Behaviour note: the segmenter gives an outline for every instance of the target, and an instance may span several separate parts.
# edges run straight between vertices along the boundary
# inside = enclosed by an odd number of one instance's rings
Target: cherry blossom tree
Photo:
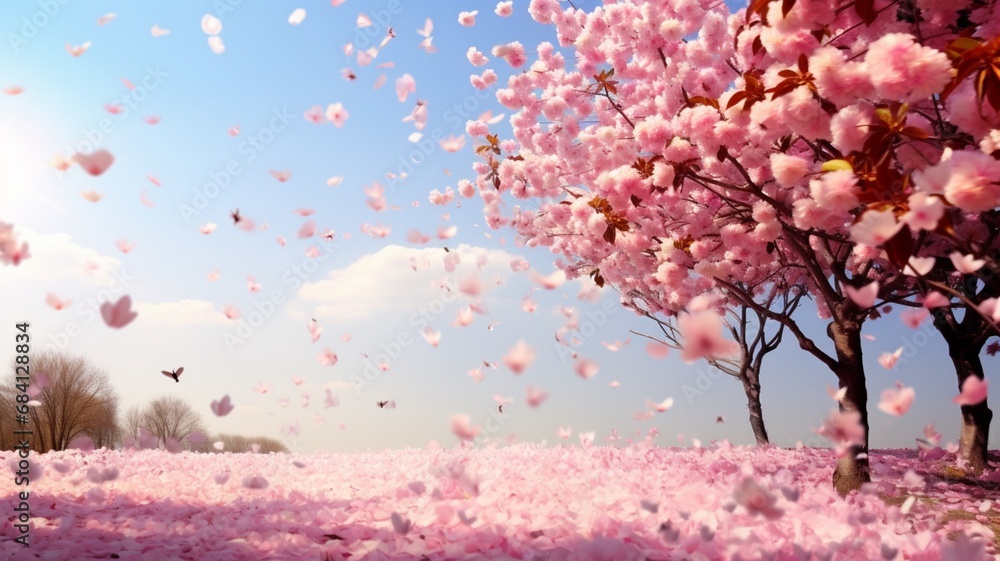
[[[994,66],[1000,47],[997,2],[938,4],[881,1],[757,0],[733,14],[722,3],[670,0],[620,2],[585,11],[550,0],[533,0],[529,9],[536,22],[554,25],[560,45],[573,48],[574,66],[550,43],[541,43],[528,70],[512,76],[496,98],[512,112],[513,138],[501,139],[483,122],[469,122],[466,132],[481,141],[476,181],[460,190],[468,197],[478,188],[490,227],[513,226],[532,245],[548,246],[570,276],[588,275],[621,291],[648,294],[652,312],[683,316],[697,298],[720,293],[717,310],[740,304],[782,324],[806,351],[822,362],[838,378],[840,412],[823,427],[839,450],[833,485],[844,494],[869,481],[867,393],[861,343],[863,322],[878,315],[877,300],[917,307],[928,296],[940,253],[973,241],[983,214],[998,206],[1000,80]],[[827,323],[833,353],[823,350],[791,316],[782,316],[762,303],[771,291],[787,292],[804,285]],[[506,62],[517,69],[528,62],[522,47],[511,43],[504,48]],[[504,195],[533,201],[533,208],[507,207]],[[477,88],[496,78],[490,69],[471,81]]]
[[[726,327],[740,349],[735,357],[710,356],[705,358],[709,365],[741,382],[746,396],[750,426],[757,445],[768,445],[770,442],[764,421],[760,397],[761,391],[761,376],[764,358],[778,348],[784,333],[784,326],[781,322],[769,321],[768,317],[746,305],[737,305],[726,310]],[[643,296],[633,293],[634,301],[628,307],[656,322],[662,333],[662,339],[634,331],[638,335],[652,339],[677,350],[684,348],[684,341],[674,317],[662,318],[648,311],[649,306]],[[780,303],[775,309],[783,316],[789,316],[795,311],[804,293],[800,291],[793,294],[787,292],[771,294],[769,300],[762,304],[768,308]],[[781,302],[775,301],[780,296]]]

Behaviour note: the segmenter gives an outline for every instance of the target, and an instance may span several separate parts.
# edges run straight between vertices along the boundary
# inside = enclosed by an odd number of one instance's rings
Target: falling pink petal
[[[960,405],[976,405],[987,399],[988,389],[988,381],[981,379],[973,375],[967,378],[963,383],[961,387],[961,393],[953,399],[953,402]]]
[[[155,203],[154,203],[147,198],[147,196],[149,189],[145,189],[141,194],[140,198],[140,202],[144,205],[151,208],[155,207]]]
[[[658,359],[662,359],[668,356],[671,348],[659,342],[649,342],[645,347],[648,354],[653,358]]]
[[[256,293],[261,291],[261,287],[255,280],[253,276],[248,275],[246,281],[247,279],[247,288],[249,292]]]
[[[130,242],[126,239],[118,239],[116,244],[119,250],[126,254],[130,252],[135,246],[135,242]]]
[[[220,277],[220,271],[219,269],[215,269],[207,274],[207,279],[212,282],[217,281]]]
[[[216,416],[222,417],[227,415],[234,409],[228,394],[223,396],[220,400],[212,401],[210,405],[211,409]]]
[[[212,233],[216,229],[217,225],[211,222],[207,222],[198,229],[203,234],[207,235]]]
[[[12,95],[10,96],[18,95],[24,92],[24,88],[20,86],[8,86],[1,91],[7,95]]]
[[[881,366],[888,370],[892,370],[901,356],[903,351],[903,347],[901,347],[892,353],[886,352],[881,354],[878,360]]]
[[[218,35],[222,30],[222,23],[216,16],[209,14],[205,14],[201,20],[201,30],[207,35]]]
[[[100,176],[113,164],[114,158],[111,153],[103,149],[84,155],[79,153],[75,155],[76,162],[89,174],[93,176]]]
[[[223,40],[218,36],[210,36],[207,41],[209,46],[213,53],[219,55],[225,53],[225,46]]]
[[[472,440],[478,435],[482,428],[472,426],[468,415],[459,414],[450,416],[451,430],[455,435],[464,440]]]
[[[658,412],[664,412],[668,410],[673,406],[674,402],[673,398],[668,397],[661,402],[657,403],[647,399],[646,404],[647,408],[654,410]]]
[[[89,48],[92,42],[88,41],[78,46],[73,46],[68,43],[65,46],[68,53],[75,57],[78,57],[85,53]]]
[[[904,324],[913,329],[915,329],[921,325],[930,315],[930,311],[926,308],[920,307],[922,308],[908,309],[901,312],[900,317]]]
[[[549,393],[540,388],[534,388],[531,386],[527,386],[526,391],[526,398],[525,400],[528,406],[535,408],[542,404],[548,397]]]
[[[87,200],[94,203],[98,202],[105,197],[105,194],[99,193],[93,190],[89,190],[81,192],[81,196]]]
[[[109,327],[120,329],[127,325],[137,317],[137,313],[131,310],[132,303],[130,296],[124,295],[115,303],[106,302],[102,304],[101,309],[102,318]]]
[[[343,127],[350,114],[343,106],[343,104],[338,102],[329,105],[327,108],[325,113],[328,120],[332,122],[337,127]]]
[[[620,350],[626,346],[630,343],[630,338],[628,338],[624,341],[615,341],[611,343],[606,342],[602,341],[602,343],[608,350],[612,352],[616,352]],[[657,343],[650,343],[656,345],[663,347],[665,345],[660,345]],[[669,351],[669,347],[667,350]]]
[[[935,258],[931,257],[911,257],[904,269],[904,274],[911,276],[925,276],[932,270],[935,264]]]
[[[566,279],[565,271],[560,269],[547,276],[543,276],[533,270],[529,276],[532,281],[547,289],[552,290],[562,285]]]
[[[317,361],[323,366],[332,366],[336,365],[339,359],[337,355],[333,351],[328,348],[324,348],[322,352],[316,357]]]
[[[463,26],[471,27],[475,25],[476,17],[478,10],[474,10],[470,12],[466,11],[460,12],[458,16],[458,22]]]
[[[861,308],[870,308],[874,305],[878,295],[880,287],[878,282],[871,282],[860,288],[856,288],[849,285],[845,287],[848,297]]]
[[[316,229],[316,223],[311,220],[303,224],[297,232],[297,237],[301,239],[309,238],[315,235]]]
[[[235,319],[239,318],[241,314],[238,309],[231,305],[225,307],[224,312],[225,316],[229,319]]]
[[[955,251],[950,254],[949,258],[957,271],[962,274],[973,274],[985,265],[985,259],[977,259],[972,255],[963,255],[961,252]]]
[[[932,309],[940,307],[944,307],[950,305],[950,298],[947,296],[937,291],[931,291],[924,297],[923,306],[928,309]]]
[[[910,409],[916,393],[912,387],[904,387],[900,383],[896,389],[887,389],[882,392],[878,408],[889,415],[900,416],[906,413]]]
[[[236,126],[230,127],[227,132],[228,132],[229,136],[234,137],[239,135],[240,133],[240,127],[241,126],[237,125]]]
[[[291,176],[291,170],[273,170],[269,170],[269,174],[274,178],[280,182],[286,182]]]
[[[356,26],[359,28],[363,28],[368,27],[372,25],[371,19],[364,13],[360,13],[357,17],[356,22]]]
[[[303,22],[306,16],[306,10],[301,8],[297,8],[289,15],[288,19],[288,23],[293,26],[297,26]]]
[[[400,102],[405,102],[410,93],[414,93],[416,89],[416,84],[414,78],[408,73],[397,79],[395,84],[397,97]]]
[[[522,339],[503,356],[502,361],[514,374],[520,375],[534,361],[536,354],[533,348],[531,347]]]
[[[312,343],[316,343],[320,337],[323,330],[323,327],[319,325],[315,319],[310,319],[307,324],[307,328],[309,332],[311,341]]]
[[[580,356],[574,363],[574,370],[578,376],[584,379],[589,379],[595,376],[599,370],[599,364],[592,360]]]
[[[165,29],[161,28],[157,25],[154,24],[151,28],[150,32],[152,36],[157,38],[160,37],[165,36],[170,34],[170,30]]]
[[[64,309],[68,307],[72,304],[72,300],[63,300],[53,293],[49,292],[46,297],[46,304],[54,309],[58,311]]]
[[[150,116],[143,117],[144,122],[145,122],[150,125],[155,125],[160,123],[162,117],[154,115],[150,115]]]
[[[324,112],[322,106],[318,105],[314,105],[314,106],[304,112],[304,116],[306,120],[311,122],[315,124],[321,124],[324,122],[325,118]]]
[[[429,344],[433,347],[438,347],[441,339],[441,331],[434,331],[430,326],[426,326],[421,332],[421,334],[425,340]]]

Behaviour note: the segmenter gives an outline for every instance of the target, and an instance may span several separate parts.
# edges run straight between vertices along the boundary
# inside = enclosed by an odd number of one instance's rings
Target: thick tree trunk
[[[962,419],[962,425],[960,439],[960,456],[969,461],[972,470],[976,473],[981,473],[987,466],[988,445],[990,425],[993,415],[985,399],[977,405],[961,405]],[[973,344],[949,344],[949,353],[955,367],[958,380],[959,391],[966,379],[972,376],[984,379],[984,372],[978,349]]]
[[[753,431],[757,446],[769,445],[770,443],[763,419],[760,397],[761,386],[759,380],[759,373],[752,368],[748,368],[742,379],[748,402],[749,416],[750,425]]]
[[[861,347],[861,324],[847,321],[843,326],[834,321],[829,328],[829,334],[834,343],[838,361],[837,375],[840,388],[846,388],[845,396],[840,402],[841,412],[856,411],[860,414],[860,422],[864,430],[864,441],[862,445],[852,445],[845,455],[839,457],[833,476],[834,487],[841,495],[860,490],[863,484],[871,481],[868,454],[868,434],[869,428],[867,406],[868,399]]]
[[[966,380],[971,376],[975,376],[982,380],[985,376],[980,354],[986,339],[982,335],[988,326],[980,315],[967,312],[962,321],[958,323],[954,315],[945,310],[934,314],[934,324],[948,344],[949,354],[955,368],[959,391]],[[962,423],[959,455],[968,461],[973,472],[980,473],[987,465],[989,430],[993,415],[988,406],[988,402],[985,400],[978,404],[961,406]]]

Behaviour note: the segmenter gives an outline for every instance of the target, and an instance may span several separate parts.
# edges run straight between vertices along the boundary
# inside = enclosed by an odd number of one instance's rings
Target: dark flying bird
[[[161,371],[163,375],[172,378],[179,383],[179,377],[183,372],[185,368],[181,367],[175,370],[169,371]]]
[[[379,408],[385,408],[385,406],[390,402],[386,401],[377,401],[377,404]]]
[[[233,220],[234,225],[235,224],[239,223],[242,218],[241,217],[239,211],[239,209],[237,209],[231,212],[231,216]]]

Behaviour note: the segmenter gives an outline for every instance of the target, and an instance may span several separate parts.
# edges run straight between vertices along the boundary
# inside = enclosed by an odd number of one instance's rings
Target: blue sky
[[[514,0],[514,17],[499,18],[492,3],[471,1],[303,3],[212,3],[52,2],[5,3],[0,9],[0,87],[23,86],[20,96],[0,95],[0,221],[13,223],[31,244],[33,258],[0,271],[5,298],[0,328],[28,319],[36,343],[88,355],[107,370],[126,407],[166,395],[181,396],[203,414],[210,431],[283,437],[280,428],[298,420],[302,434],[289,442],[296,450],[352,450],[455,442],[447,417],[462,412],[482,426],[495,410],[494,393],[515,400],[492,437],[554,442],[557,425],[597,433],[599,442],[614,428],[625,438],[657,426],[662,444],[678,444],[677,435],[751,443],[741,385],[727,376],[708,376],[706,365],[650,358],[630,329],[653,333],[655,326],[617,306],[617,295],[606,289],[594,303],[576,298],[585,282],[571,281],[554,291],[532,290],[539,309],[531,315],[521,310],[521,300],[535,285],[506,265],[511,257],[524,257],[543,275],[554,271],[553,255],[515,244],[513,232],[487,230],[477,198],[441,207],[428,203],[428,193],[471,176],[472,145],[452,154],[427,141],[422,146],[408,141],[414,125],[402,121],[418,99],[428,102],[426,137],[463,134],[465,119],[506,109],[471,87],[465,51],[519,40],[528,47],[555,39],[553,31],[530,20],[526,0]],[[956,382],[945,348],[933,330],[909,331],[894,314],[868,326],[866,348],[874,447],[911,446],[925,424],[935,422],[947,440],[957,440]],[[763,381],[765,419],[775,444],[822,443],[811,431],[834,406],[823,389],[836,379],[787,337],[785,346],[766,360]],[[431,286],[436,279],[459,280],[474,272],[477,256],[487,255],[485,301],[491,313],[462,328],[451,325],[463,302]],[[575,306],[580,314],[579,354],[601,363],[600,373],[589,381],[579,378],[553,334],[565,321],[560,306]],[[521,338],[535,347],[539,358],[519,377],[500,365],[477,384],[465,373],[485,361],[496,361]],[[114,153],[116,163],[98,178],[75,168],[59,175],[49,163],[89,145]],[[121,331],[109,329],[86,304],[124,293],[136,300],[140,317]],[[357,394],[348,381],[366,367],[361,352],[373,357],[401,337],[413,340],[374,383]],[[292,211],[311,208],[318,227],[335,229],[336,241],[312,264],[303,251],[318,241],[295,239],[305,219]],[[899,381],[917,388],[916,402],[905,418],[893,418],[876,409],[879,393]],[[240,345],[226,344],[240,325],[221,314],[226,305],[261,313],[262,322]],[[351,113],[344,127],[308,122],[304,110],[339,102]],[[397,33],[369,66],[361,67],[342,50],[351,41],[361,50],[378,45],[389,25]],[[207,12],[220,16],[226,51],[214,55],[199,24]],[[405,240],[412,227],[428,234],[450,224],[459,227],[455,238],[416,247]],[[438,349],[425,343],[413,318],[423,308],[442,310],[423,319],[444,334]],[[632,419],[647,400],[673,396],[674,408],[645,422]],[[389,209],[378,213],[365,205],[364,185],[385,184]],[[912,344],[896,371],[887,372],[875,361],[880,353]],[[415,78],[418,89],[403,104],[397,100],[393,83],[406,72]],[[233,226],[228,213],[235,208],[269,230],[246,232]],[[536,410],[523,404],[526,385],[545,388],[551,397]],[[224,419],[212,416],[208,403],[228,393],[237,409]],[[822,339],[824,328],[808,303],[799,311],[807,331]],[[455,274],[446,275],[442,266],[445,245],[466,257]],[[435,54],[417,48],[425,18],[433,19]],[[365,222],[393,227],[389,237],[373,240],[358,229]],[[327,345],[341,358],[335,367],[321,367],[314,357]],[[325,328],[319,342],[311,345],[305,323],[315,316]],[[114,116],[103,107],[132,94],[134,106]],[[44,304],[48,291],[74,302],[60,312]],[[331,387],[342,402],[337,408],[322,409],[323,387]],[[457,24],[460,10],[480,10],[474,28]],[[180,385],[159,375],[160,369],[187,368]],[[291,27],[286,18],[299,5],[308,11],[303,23]],[[428,257],[430,270],[411,271],[408,258]],[[615,354],[601,344],[631,337],[632,343]],[[93,42],[82,56],[72,57],[64,46]],[[280,184],[267,171],[290,169],[292,178]],[[391,185],[385,175],[403,167],[408,177]],[[375,400],[396,399],[397,410],[378,410]],[[231,175],[216,195],[207,185],[222,175]],[[115,247],[122,237],[137,245],[126,255]],[[91,189],[106,196],[95,204],[79,195]],[[359,12],[375,20],[369,29],[355,26]],[[263,286],[256,295],[246,289],[247,274]],[[207,221],[219,226],[210,236],[197,231]],[[265,396],[252,391],[262,381],[274,388]],[[82,271],[88,259],[101,265],[95,274]],[[507,77],[510,68],[494,61],[488,66]],[[96,20],[111,11],[118,17],[101,27]],[[171,31],[161,38],[150,35],[152,25]],[[198,195],[213,194],[191,216]],[[357,81],[341,78],[343,68],[353,68]],[[331,175],[345,178],[337,188],[325,184]],[[375,91],[373,83],[384,72],[387,84]],[[260,138],[261,149],[248,149],[252,137]],[[310,406],[302,408],[302,392],[310,393]],[[242,131],[234,138],[226,131],[237,124]],[[4,363],[14,353],[0,347]],[[144,191],[153,208],[139,202]],[[219,281],[205,279],[218,268]]]

